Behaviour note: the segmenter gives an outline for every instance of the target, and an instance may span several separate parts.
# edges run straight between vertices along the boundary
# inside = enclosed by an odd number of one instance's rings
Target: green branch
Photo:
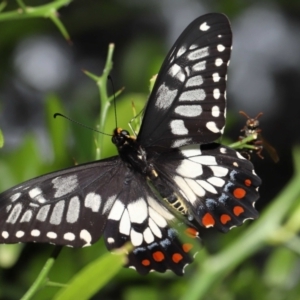
[[[12,11],[4,12],[3,11],[7,3],[3,2],[0,5],[0,22],[16,20],[20,20],[32,18],[48,18],[52,20],[66,40],[70,40],[69,35],[63,24],[59,19],[58,15],[58,11],[61,7],[69,4],[73,0],[57,0],[53,2],[47,4],[34,7],[30,7],[26,6],[22,0],[16,0],[20,8]]]

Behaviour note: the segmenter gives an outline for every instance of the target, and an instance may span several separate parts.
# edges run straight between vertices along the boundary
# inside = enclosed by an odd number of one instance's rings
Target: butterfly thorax
[[[123,130],[120,128],[116,128],[112,137],[112,141],[116,146],[118,150],[119,154],[121,158],[126,164],[129,168],[134,170],[143,174],[149,175],[153,174],[154,169],[152,165],[147,161],[147,154],[144,148],[137,142],[135,137],[131,136],[127,130]]]
[[[147,176],[147,178],[163,199],[171,205],[176,210],[182,214],[187,214],[187,208],[182,198],[170,187],[169,187],[155,169],[153,165],[149,160],[147,156],[147,152],[145,150],[137,141],[135,137],[130,136],[129,132],[120,128],[116,128],[112,137],[112,141],[116,146],[118,150],[119,154],[121,158],[126,164],[128,168],[135,172],[138,172]]]

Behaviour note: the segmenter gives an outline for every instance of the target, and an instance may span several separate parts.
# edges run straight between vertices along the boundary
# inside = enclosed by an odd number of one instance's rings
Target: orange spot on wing
[[[185,231],[186,235],[187,235],[192,238],[196,238],[198,235],[198,231],[195,229],[191,227],[187,228]]]
[[[182,246],[184,252],[188,253],[193,247],[193,245],[189,243],[184,243]]]
[[[220,218],[221,223],[224,224],[225,224],[231,220],[231,217],[230,216],[226,214],[222,214]]]
[[[143,259],[141,263],[143,264],[141,265],[148,266],[150,265],[150,261],[148,259],[144,259],[144,261]]]
[[[233,209],[233,213],[237,216],[238,216],[244,212],[244,211],[243,207],[239,206],[235,206]]]
[[[210,213],[207,213],[203,216],[202,221],[203,225],[206,227],[211,227],[215,225],[215,221],[213,217]]]
[[[183,256],[179,253],[175,253],[172,255],[172,259],[175,263],[179,263],[183,258]]]
[[[163,261],[165,257],[164,255],[161,251],[157,251],[152,254],[153,255],[153,259],[158,262],[162,261],[162,259]]]
[[[235,198],[240,199],[244,198],[245,194],[246,196],[246,191],[242,188],[236,188],[235,190],[234,188],[233,194]]]
[[[245,185],[247,186],[251,186],[252,182],[250,179],[246,179],[244,182]]]

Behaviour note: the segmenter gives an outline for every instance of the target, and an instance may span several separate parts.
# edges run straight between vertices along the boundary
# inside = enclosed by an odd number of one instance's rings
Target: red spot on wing
[[[150,261],[148,259],[144,259],[144,261],[143,259],[141,263],[143,264],[141,265],[148,266],[150,265]]]
[[[233,213],[237,216],[238,216],[244,212],[244,208],[240,206],[235,206],[233,209]]]
[[[165,259],[165,258],[164,254],[160,251],[157,251],[152,254],[153,255],[153,259],[158,262],[160,262]]]
[[[250,179],[246,179],[244,182],[245,185],[249,187],[250,185],[251,187],[252,181]]]
[[[231,220],[231,217],[230,216],[226,214],[222,214],[220,218],[221,223],[224,224],[225,224]]]
[[[193,245],[189,243],[184,243],[182,246],[184,252],[188,253],[193,247]]]
[[[185,231],[186,235],[187,235],[192,238],[196,238],[198,235],[199,234],[197,230],[191,227],[187,228]]]
[[[242,188],[236,188],[235,190],[234,188],[233,194],[235,198],[240,199],[244,198],[245,194],[246,196],[246,191]]]
[[[205,227],[213,227],[215,225],[215,221],[213,217],[210,213],[207,213],[203,216],[202,221],[202,222]]]
[[[183,256],[179,253],[175,253],[172,255],[172,259],[175,263],[179,263],[183,258]]]

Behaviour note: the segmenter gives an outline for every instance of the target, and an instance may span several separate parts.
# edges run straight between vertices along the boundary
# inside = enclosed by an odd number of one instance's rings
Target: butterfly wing
[[[118,156],[105,160],[74,167],[35,178],[0,194],[0,243],[41,242],[78,247],[89,246],[94,243],[103,235],[108,249],[112,250],[120,247],[129,242],[133,245],[134,249],[128,256],[127,266],[135,268],[140,274],[146,274],[152,269],[163,273],[168,269],[172,270],[179,275],[183,275],[183,268],[193,260],[189,253],[192,249],[192,244],[185,244],[179,241],[177,230],[169,226],[176,225],[176,217],[172,214],[159,202],[147,183],[144,176],[129,169]],[[198,237],[197,232],[194,228],[194,238]]]
[[[225,15],[213,13],[202,16],[193,21],[180,36],[168,54],[160,70],[146,108],[138,138],[138,142],[145,147],[154,147],[161,151],[168,151],[170,147],[175,148],[188,144],[205,143],[214,141],[222,135],[225,123],[226,97],[226,75],[231,51],[232,35],[229,21]]]
[[[99,239],[105,228],[108,214],[113,203],[115,190],[122,187],[124,171],[123,164],[117,156],[103,161],[77,166],[35,178],[8,190],[0,195],[0,243],[35,242],[48,242],[60,245],[66,245],[76,247],[81,247],[90,245]]]
[[[259,197],[258,188],[261,183],[260,179],[255,173],[252,163],[246,159],[236,151],[223,145],[212,143],[205,145],[190,145],[182,147],[176,151],[168,153],[168,160],[163,153],[154,163],[158,173],[183,199],[188,209],[190,220],[194,219],[202,226],[206,228],[214,227],[225,233],[233,227],[240,225],[247,219],[253,219],[258,217],[258,213],[254,207],[255,202]]]
[[[112,207],[109,215],[106,228],[104,232],[104,239],[107,246],[108,250],[113,250],[122,246],[128,241],[133,245],[134,249],[128,256],[127,266],[135,269],[141,274],[146,274],[152,270],[160,272],[164,272],[168,269],[173,271],[176,275],[182,275],[184,271],[184,267],[193,260],[190,254],[193,250],[192,242],[181,242],[178,238],[179,233],[176,227],[179,227],[178,221],[175,216],[159,201],[149,187],[143,176],[136,173],[134,179],[129,183],[130,187],[118,195],[118,198]],[[187,234],[186,239],[197,238],[198,234],[197,230],[190,224],[187,232],[192,232],[193,234]]]

